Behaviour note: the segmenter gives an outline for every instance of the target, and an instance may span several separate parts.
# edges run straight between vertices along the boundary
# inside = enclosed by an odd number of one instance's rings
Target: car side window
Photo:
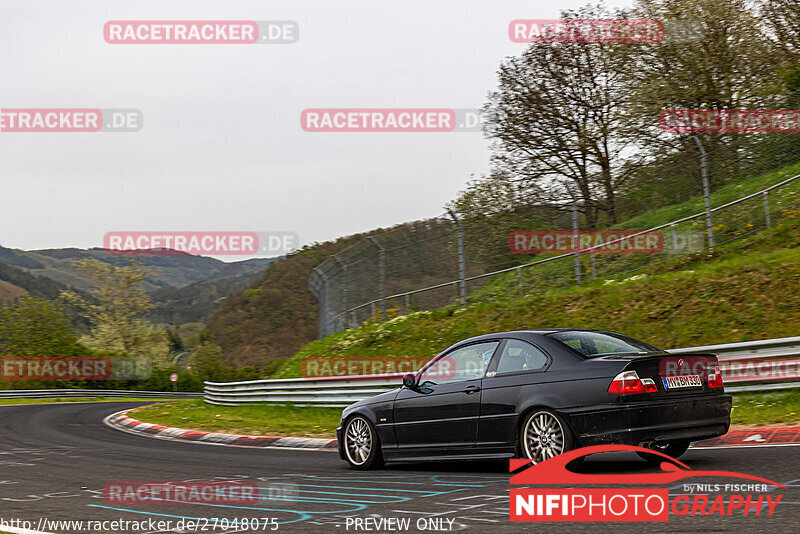
[[[528,371],[535,371],[543,369],[548,364],[548,358],[541,350],[529,343],[520,340],[512,339],[508,339],[502,353],[501,353],[497,369],[497,375],[501,374]]]
[[[600,353],[612,353],[618,351],[625,346],[620,343],[615,343],[609,340],[602,339],[594,340],[594,346],[596,351]]]
[[[439,359],[432,365],[424,370],[419,380],[419,384],[423,387],[433,385],[479,379],[483,377],[493,354],[500,342],[494,341],[490,342],[478,343],[457,349]]]

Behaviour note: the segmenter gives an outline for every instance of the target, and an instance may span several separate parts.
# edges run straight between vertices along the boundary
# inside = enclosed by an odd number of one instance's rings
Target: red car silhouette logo
[[[510,459],[510,472],[515,473],[510,480],[510,484],[548,485],[579,484],[583,485],[632,484],[667,484],[687,478],[712,476],[747,479],[765,483],[782,488],[786,486],[761,477],[738,472],[707,470],[693,470],[687,465],[659,451],[636,446],[624,445],[598,445],[572,450],[539,463],[534,463],[529,459]],[[602,474],[578,473],[568,470],[567,465],[573,461],[594,454],[604,452],[637,452],[655,455],[664,458],[660,465],[661,472],[655,473],[625,474]]]

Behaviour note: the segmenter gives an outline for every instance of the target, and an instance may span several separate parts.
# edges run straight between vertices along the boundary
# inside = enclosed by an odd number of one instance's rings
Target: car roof
[[[486,339],[491,339],[499,337],[513,337],[516,335],[529,336],[527,335],[541,336],[558,332],[575,331],[595,332],[602,331],[597,329],[577,328],[544,328],[542,329],[520,330],[513,331],[499,332],[473,337],[459,342],[459,344],[467,342],[480,341]]]

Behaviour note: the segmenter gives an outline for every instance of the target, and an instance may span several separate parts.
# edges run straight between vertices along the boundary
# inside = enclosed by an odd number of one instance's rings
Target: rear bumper
[[[601,444],[622,444],[637,445],[645,443],[683,440],[696,441],[724,435],[729,430],[732,399],[730,395],[721,394],[712,396],[700,396],[692,398],[610,404],[563,411],[581,446]]]

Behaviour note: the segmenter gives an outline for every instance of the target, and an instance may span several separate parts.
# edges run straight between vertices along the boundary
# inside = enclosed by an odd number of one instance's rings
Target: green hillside
[[[155,307],[150,312],[150,316],[153,321],[159,323],[181,324],[207,321],[209,317],[215,313],[224,299],[237,294],[244,290],[263,275],[260,271],[246,273],[207,280],[180,287],[166,287],[153,290],[149,293]]]
[[[729,245],[711,257],[698,257],[670,270],[634,279],[605,280],[582,286],[558,289],[503,301],[475,303],[463,309],[455,306],[429,312],[420,312],[336,334],[303,346],[273,377],[279,378],[300,376],[300,359],[310,356],[372,355],[431,357],[459,340],[489,332],[550,327],[579,327],[617,330],[665,348],[762,339],[797,335],[800,328],[800,222],[792,215],[770,231]]]
[[[219,309],[208,321],[208,327],[212,334],[214,342],[221,346],[223,357],[226,363],[239,367],[250,365],[262,367],[274,360],[288,357],[305,344],[317,337],[317,305],[308,288],[308,280],[314,268],[325,259],[348,245],[348,238],[343,238],[335,242],[329,242],[305,248],[272,264],[259,279],[242,292],[223,301]]]
[[[386,286],[388,292],[403,291],[448,280],[458,271],[455,253],[444,255],[439,242],[431,238],[431,234],[440,237],[452,231],[452,223],[448,221],[424,220],[400,224],[389,228],[378,228],[364,234],[351,235],[329,242],[312,244],[270,266],[259,280],[241,293],[224,301],[218,311],[209,319],[208,324],[214,342],[221,346],[225,362],[236,366],[253,365],[263,367],[272,361],[288,358],[304,345],[318,337],[318,304],[309,289],[309,280],[314,269],[334,254],[338,254],[352,246],[367,257],[374,258],[374,245],[363,246],[367,236],[378,236],[388,252],[387,264],[391,265],[391,276],[387,277]],[[348,291],[352,302],[361,302],[375,297],[373,289],[377,264],[356,259]],[[413,254],[393,256],[391,250],[411,250]],[[357,282],[358,275],[364,283]]]
[[[12,301],[20,297],[27,295],[28,293],[25,289],[5,281],[0,280],[0,304],[7,303]]]
[[[308,346],[320,351],[312,341],[317,337],[318,307],[308,288],[308,279],[314,268],[331,255],[361,240],[365,236],[351,236],[332,243],[315,244],[271,266],[258,281],[242,292],[225,300],[208,322],[213,339],[220,346],[226,363],[237,366],[252,365],[264,366],[274,360],[288,358],[302,348],[304,355]],[[436,269],[436,277],[418,269],[405,270],[396,255],[390,259],[392,274],[387,281],[387,292],[397,292],[451,280],[458,274],[455,267],[448,269],[444,263],[455,258],[455,253],[446,254],[409,231],[391,233],[400,241],[389,246],[399,248],[409,243],[415,265]],[[691,257],[672,258],[663,254],[656,257],[644,255],[607,255],[597,258],[597,280],[626,278],[640,272],[651,273],[683,269]],[[719,243],[736,238],[741,242],[756,234],[764,223],[761,197],[715,215]],[[569,258],[523,270],[523,291],[542,295],[545,291],[571,287],[574,283],[573,259]],[[712,205],[717,206],[762,189],[800,172],[800,162],[783,168],[723,186],[712,193]],[[496,301],[501,308],[519,293],[516,272],[503,275],[470,283],[468,300],[471,304]],[[702,211],[703,197],[693,197],[681,203],[654,210],[620,223],[617,228],[644,229]],[[770,195],[776,223],[796,212],[777,209],[800,203],[800,179]],[[495,255],[513,256],[514,262],[540,260],[508,253],[506,232],[498,239],[467,235],[467,258],[471,257],[470,245],[491,243]],[[353,283],[349,288],[351,303],[361,302],[375,297],[374,286]],[[435,353],[442,348],[439,344],[424,345],[424,353],[404,351],[398,354],[413,355]],[[704,221],[699,219],[683,226],[679,230],[702,232]],[[586,279],[590,279],[589,257],[584,255],[581,262]],[[414,306],[425,307],[424,294],[414,296]],[[394,328],[397,323],[391,322],[374,328]],[[429,304],[432,309],[438,305],[435,298]],[[433,313],[453,313],[456,308]],[[375,235],[383,230],[376,230],[364,235]],[[398,227],[413,227],[413,222]],[[458,340],[457,335],[447,339]]]
[[[713,213],[714,234],[717,245],[732,242],[755,235],[766,226],[763,196],[759,195],[751,199]],[[684,259],[666,253],[653,255],[643,254],[599,254],[595,256],[595,274],[598,279],[606,279],[658,270],[679,268]],[[522,285],[525,292],[540,292],[544,290],[572,286],[575,282],[574,261],[571,256],[533,266],[522,271]],[[730,184],[711,193],[711,207],[721,206],[779,183],[800,173],[800,163],[795,163],[778,170],[753,177],[734,184]],[[654,209],[615,225],[609,229],[644,230],[704,212],[704,202],[702,196],[697,196],[678,204]],[[480,281],[481,287],[470,287],[469,302],[477,302],[506,299],[519,293],[519,282],[515,271]],[[772,220],[777,221],[795,215],[800,204],[800,178],[768,193]],[[676,225],[677,233],[692,233],[705,243],[705,217],[698,218]],[[591,279],[592,273],[589,254],[583,254],[580,258],[583,280]],[[551,255],[537,255],[531,257],[526,263],[554,257]],[[670,230],[662,230],[666,244],[670,241]]]

